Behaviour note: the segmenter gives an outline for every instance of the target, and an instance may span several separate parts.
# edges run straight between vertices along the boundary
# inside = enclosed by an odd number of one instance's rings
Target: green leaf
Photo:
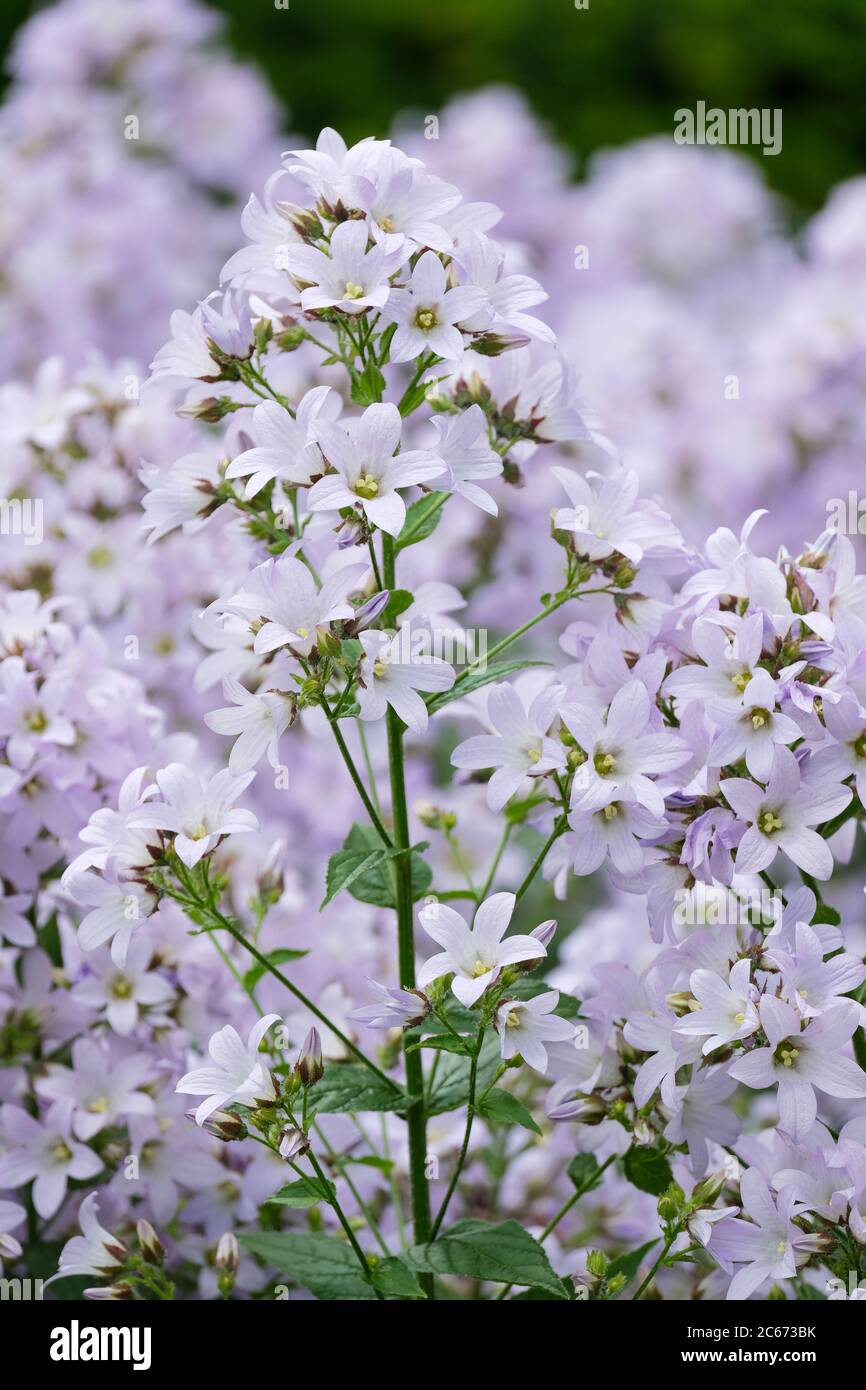
[[[515,659],[490,663],[485,669],[478,669],[458,679],[450,690],[442,691],[426,697],[428,712],[434,713],[450,703],[494,681],[498,681],[519,670],[529,667],[544,666],[551,663],[535,660]]]
[[[374,1155],[364,1155],[356,1157],[347,1154],[342,1156],[341,1163],[346,1164],[353,1164],[371,1167],[383,1172],[386,1176],[390,1176],[395,1166],[394,1162]]]
[[[257,1255],[322,1300],[355,1300],[375,1298],[374,1290],[366,1280],[356,1256],[346,1242],[335,1237],[317,1233],[259,1232],[239,1234],[239,1243],[252,1254]]]
[[[400,415],[405,418],[424,403],[428,387],[427,383],[420,382],[407,388],[400,400],[398,407]]]
[[[442,492],[431,492],[412,503],[408,508],[405,522],[395,542],[395,552],[398,552],[429,537],[439,524],[445,503],[450,494]]]
[[[267,959],[270,964],[277,967],[304,957],[309,953],[306,949],[294,950],[282,948],[268,953]],[[268,973],[268,968],[260,963],[256,963],[243,977],[244,988],[248,991],[254,989],[263,976]]]
[[[626,1178],[638,1189],[659,1197],[673,1180],[671,1165],[664,1153],[658,1148],[634,1145],[624,1155],[623,1165]]]
[[[440,1057],[428,1108],[429,1115],[437,1115],[466,1106],[471,1062],[469,1058],[442,1052]],[[492,1084],[500,1063],[499,1045],[495,1038],[488,1036],[482,1048],[479,1060],[477,1083],[478,1094],[482,1093]]]
[[[397,618],[409,608],[414,600],[414,596],[410,591],[403,589],[392,589],[390,593],[388,604],[380,616],[381,625],[384,630],[390,630],[396,628]]]
[[[336,1195],[334,1183],[323,1183],[317,1176],[305,1176],[291,1183],[269,1198],[268,1202],[293,1208],[304,1209],[313,1207],[324,1201],[330,1204]]]
[[[395,888],[389,861],[404,851],[389,851],[383,848],[376,831],[371,827],[354,823],[341,848],[331,860],[342,854],[367,855],[375,853],[377,858],[354,874],[348,888],[351,895],[360,901],[383,907],[396,907]],[[426,844],[415,846],[411,852],[413,902],[427,896],[432,882],[432,869],[421,856],[420,850],[426,848]]]
[[[598,1162],[593,1154],[582,1153],[575,1156],[568,1165],[567,1172],[568,1176],[576,1188],[583,1193],[589,1192],[599,1186],[601,1179]]]
[[[416,1051],[424,1048],[428,1048],[465,1056],[470,1054],[470,1047],[467,1040],[460,1038],[455,1038],[451,1033],[445,1033],[427,1037],[407,1047],[406,1052]]]
[[[342,849],[331,856],[328,863],[326,886],[327,890],[319,908],[319,912],[343,889],[349,889],[354,882],[373,870],[377,865],[385,862],[387,858],[387,851],[381,847],[377,849]]]
[[[387,1297],[421,1299],[427,1298],[413,1272],[399,1257],[388,1257],[372,1265],[372,1285]]]
[[[353,1113],[367,1111],[405,1111],[412,1102],[405,1092],[389,1085],[363,1063],[333,1063],[326,1067],[323,1077],[310,1088],[308,1094],[309,1113]]]
[[[614,1275],[621,1274],[625,1276],[626,1282],[623,1289],[634,1279],[643,1260],[648,1253],[658,1242],[658,1237],[633,1251],[619,1256],[611,1262],[605,1271],[605,1279],[610,1280]]]
[[[350,394],[352,402],[357,405],[365,407],[380,401],[385,388],[385,378],[376,363],[369,362],[362,372],[353,374]]]
[[[483,1280],[542,1288],[559,1297],[564,1297],[561,1281],[553,1270],[541,1245],[514,1220],[492,1223],[473,1219],[459,1222],[439,1235],[435,1242],[413,1247],[405,1255],[406,1262],[416,1271],[442,1275],[451,1274]]]
[[[858,1064],[862,1070],[866,1070],[866,1034],[861,1024],[855,1031],[852,1038],[852,1044],[856,1059]]]
[[[487,1119],[499,1124],[518,1125],[540,1135],[542,1131],[535,1121],[527,1107],[511,1093],[501,1088],[495,1088],[485,1097],[480,1106],[480,1113]]]
[[[837,926],[841,925],[841,916],[838,910],[825,903],[818,903],[812,918],[812,924],[827,924]]]

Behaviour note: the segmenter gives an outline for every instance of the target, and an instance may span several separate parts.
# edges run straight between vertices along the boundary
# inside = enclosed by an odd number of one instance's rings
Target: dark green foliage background
[[[866,0],[589,0],[588,10],[575,10],[574,0],[289,0],[290,9],[277,9],[273,0],[210,0],[227,17],[232,47],[260,64],[288,110],[291,128],[308,134],[329,123],[351,137],[388,131],[395,112],[409,107],[425,114],[438,112],[450,95],[496,81],[519,85],[580,163],[594,150],[672,128],[674,110],[702,99],[718,107],[782,107],[784,144],[782,155],[760,160],[769,181],[807,211],[820,205],[831,185],[866,168],[866,102],[862,99],[866,66]],[[0,44],[5,48],[14,29],[34,7],[21,0],[5,0],[0,10]],[[115,0],[118,5],[140,4],[147,0]]]

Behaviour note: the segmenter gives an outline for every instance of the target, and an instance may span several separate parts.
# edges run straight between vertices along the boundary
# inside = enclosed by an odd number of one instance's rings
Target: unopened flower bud
[[[19,1258],[22,1253],[22,1247],[18,1240],[9,1233],[0,1233],[0,1261],[4,1260],[13,1260]]]
[[[248,1133],[247,1127],[238,1115],[222,1110],[217,1110],[207,1117],[201,1127],[209,1134],[225,1142],[244,1139]],[[195,1109],[185,1112],[186,1118],[194,1122],[196,1118]]]
[[[128,1301],[133,1299],[134,1293],[132,1286],[124,1282],[119,1282],[108,1286],[85,1289],[83,1293],[84,1298],[93,1301]]]
[[[539,941],[546,950],[555,936],[558,922],[554,919],[549,919],[533,929],[530,935]]]
[[[728,1180],[728,1174],[723,1170],[719,1170],[706,1178],[696,1185],[692,1195],[692,1200],[695,1205],[701,1207],[712,1206],[723,1190]]]
[[[310,1149],[310,1143],[307,1135],[301,1128],[288,1126],[283,1130],[278,1146],[280,1154],[286,1161],[302,1156]]]
[[[421,823],[427,828],[448,831],[453,830],[457,824],[457,815],[451,811],[446,811],[428,802],[420,802],[414,808],[415,814]]]
[[[587,1270],[592,1274],[596,1276],[602,1276],[607,1268],[608,1262],[606,1255],[601,1250],[591,1250],[587,1258]]]
[[[317,1030],[314,1026],[309,1031],[301,1049],[300,1054],[294,1069],[303,1086],[308,1087],[323,1077],[324,1069],[321,1037]]]
[[[177,408],[175,413],[179,418],[196,419],[209,423],[217,423],[230,413],[237,409],[237,404],[228,397],[216,397],[210,396],[199,401],[183,405]]]
[[[165,1255],[165,1248],[152,1225],[144,1217],[137,1221],[136,1230],[139,1245],[145,1259],[153,1263],[161,1263]]]
[[[482,333],[475,336],[471,343],[471,349],[483,356],[492,357],[498,356],[508,351],[520,349],[528,345],[530,341],[528,337],[515,334]]]
[[[347,637],[355,636],[376,621],[387,606],[390,600],[390,590],[383,590],[376,593],[356,610],[352,618],[343,623],[343,631]]]
[[[218,1242],[214,1260],[214,1264],[217,1269],[234,1273],[239,1267],[239,1250],[237,1238],[232,1232],[226,1232],[220,1238]]]

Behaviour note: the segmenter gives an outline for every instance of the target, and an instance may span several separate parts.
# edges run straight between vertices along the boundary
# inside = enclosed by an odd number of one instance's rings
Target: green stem
[[[358,1260],[367,1276],[371,1278],[372,1272],[366,1256],[358,1242],[350,1224],[335,1195],[329,1199],[329,1203],[334,1211]],[[316,1175],[327,1191],[329,1186],[327,1178],[311,1148],[306,1155]],[[374,1289],[378,1301],[384,1301],[384,1297],[379,1290]]]
[[[444,1197],[432,1229],[431,1239],[435,1240],[440,1229],[466,1160],[471,1133],[475,1115],[475,1099],[479,1056],[483,1033],[483,1024],[479,1031],[471,1061],[469,1083],[467,1117],[460,1151]]]
[[[617,1155],[612,1153],[605,1161],[591,1176],[585,1183],[575,1189],[574,1193],[570,1196],[548,1223],[539,1237],[539,1242],[543,1243],[565,1216],[585,1193],[595,1187],[604,1171],[613,1163]],[[507,1284],[497,1296],[497,1301],[504,1299],[514,1284]]]
[[[640,1285],[634,1296],[634,1301],[639,1300],[646,1289],[652,1281],[670,1250],[679,1232],[678,1229],[667,1237],[663,1249],[645,1278]]]
[[[211,909],[220,927],[225,930],[248,951],[251,956],[270,973],[320,1021],[324,1026],[330,1030],[356,1058],[390,1087],[397,1091],[403,1089],[359,1049],[337,1025],[315,1005],[313,1001],[296,986],[261,952],[246,938],[234,922],[216,909]]]
[[[553,829],[532,864],[527,874],[515,894],[517,902],[521,899],[531,884],[542,865],[552,845],[564,832],[567,827],[567,822],[564,817],[558,817]]]
[[[393,843],[364,785],[329,703],[323,694],[321,698],[322,707],[327,717],[344,762],[372,824],[388,849],[394,848]]]
[[[402,988],[415,988],[415,958],[410,844],[402,737],[403,725],[390,706],[387,712],[387,732],[394,839],[397,848],[403,852],[393,859],[397,912],[399,977]],[[414,1237],[417,1244],[423,1244],[430,1240],[431,1216],[429,1188],[426,1173],[427,1145],[423,1064],[420,1051],[407,1051],[404,1039],[404,1052],[407,1090],[414,1100],[407,1114],[411,1195]],[[395,552],[392,538],[383,533],[383,555],[385,586],[393,590],[395,586]],[[430,1297],[433,1291],[432,1275],[422,1277],[422,1285]]]
[[[508,821],[505,825],[501,838],[488,874],[478,896],[478,901],[484,901],[488,895],[493,884],[494,879],[510,836],[514,822]]]
[[[318,1124],[314,1121],[313,1128],[324,1145],[331,1163],[345,1182],[366,1222],[369,1229],[376,1240],[385,1257],[390,1257],[391,1253],[387,1245],[377,1222],[369,1208],[361,1196],[348,1171],[347,1165],[330,1143]]]

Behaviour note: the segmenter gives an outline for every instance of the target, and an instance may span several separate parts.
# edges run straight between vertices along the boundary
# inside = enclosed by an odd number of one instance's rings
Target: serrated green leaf
[[[610,1263],[605,1272],[605,1279],[609,1280],[616,1275],[624,1275],[626,1280],[623,1289],[633,1280],[644,1258],[653,1247],[658,1244],[658,1239],[653,1239],[635,1250],[619,1256]]]
[[[470,1046],[466,1040],[456,1038],[451,1034],[447,1032],[425,1038],[405,1048],[407,1052],[417,1051],[423,1048],[432,1049],[465,1056],[470,1054]]]
[[[357,1258],[347,1243],[335,1237],[322,1234],[259,1231],[239,1234],[239,1243],[247,1250],[263,1259],[321,1300],[348,1300],[375,1299],[375,1291],[365,1279]]]
[[[378,836],[373,828],[355,823],[352,827],[339,853],[368,853],[375,852],[383,856],[354,877],[348,891],[359,901],[383,907],[396,907],[395,884],[389,860],[402,851],[384,851]],[[414,902],[426,896],[432,882],[432,871],[419,852],[419,846],[411,851],[412,890]]]
[[[326,885],[327,890],[319,908],[320,912],[343,889],[349,890],[355,881],[374,869],[376,865],[387,861],[387,852],[384,848],[372,849],[365,849],[359,851],[342,849],[331,856],[328,863]]]
[[[416,1276],[404,1261],[397,1257],[388,1257],[374,1264],[371,1277],[374,1288],[387,1297],[418,1299],[427,1298]]]
[[[525,1105],[511,1093],[501,1088],[495,1088],[486,1095],[479,1108],[484,1118],[498,1124],[517,1125],[540,1135],[542,1131]]]
[[[597,1160],[593,1154],[583,1153],[575,1156],[568,1165],[567,1172],[568,1176],[576,1188],[582,1193],[590,1192],[601,1183],[601,1176]]]
[[[659,1197],[674,1179],[670,1164],[665,1154],[655,1146],[645,1146],[633,1145],[626,1153],[623,1160],[623,1167],[626,1178],[638,1189]]]
[[[406,519],[400,533],[395,540],[395,551],[398,552],[429,537],[439,524],[444,506],[450,494],[442,492],[431,492],[412,503],[407,510]]]
[[[545,666],[551,664],[540,660],[514,659],[514,660],[490,663],[484,670],[473,671],[458,679],[450,690],[441,691],[426,697],[427,712],[434,713],[451,703],[494,681],[498,681],[515,672],[530,667]]]
[[[465,1107],[468,1098],[469,1073],[471,1065],[470,1058],[444,1052],[440,1057],[433,1086],[428,1105],[428,1114],[435,1115]],[[483,1045],[479,1059],[477,1079],[477,1093],[482,1094],[492,1084],[501,1060],[498,1042],[494,1037],[488,1035]]]
[[[564,1297],[561,1282],[553,1270],[541,1245],[514,1220],[491,1224],[481,1220],[465,1220],[442,1232],[435,1242],[413,1247],[405,1253],[405,1260],[415,1271],[442,1275],[451,1274],[482,1280],[542,1288],[559,1297]]]
[[[323,1077],[310,1088],[308,1094],[308,1110],[309,1114],[324,1113],[353,1113],[367,1111],[405,1111],[409,1107],[410,1099],[404,1091],[388,1084],[362,1063],[331,1063],[326,1067]]]
[[[278,967],[304,957],[309,953],[306,949],[295,950],[283,948],[268,953],[267,958],[271,965]],[[263,976],[268,973],[267,966],[257,962],[243,977],[244,988],[248,991],[254,989]]]
[[[300,1209],[312,1208],[322,1202],[331,1203],[336,1195],[336,1189],[333,1183],[328,1182],[324,1183],[315,1175],[304,1176],[289,1184],[268,1199],[269,1203]]]

